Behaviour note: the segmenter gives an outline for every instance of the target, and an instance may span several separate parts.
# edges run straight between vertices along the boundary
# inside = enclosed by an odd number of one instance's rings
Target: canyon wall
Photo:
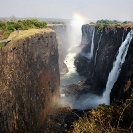
[[[87,77],[86,84],[91,85],[91,93],[96,93],[94,94],[102,95],[106,87],[106,85],[108,78],[109,73],[113,67],[113,63],[115,60],[120,46],[123,41],[128,33],[131,29],[130,27],[104,27],[101,32],[98,28],[99,27],[95,27],[92,25],[83,25],[82,28],[82,39],[80,47],[81,49],[80,53],[76,56],[75,60],[75,64],[78,72],[86,77]],[[132,56],[133,50],[133,39],[130,44],[126,59],[123,65],[119,76],[111,92],[111,103],[117,100],[118,100],[131,97],[132,90],[133,74],[133,68],[132,70],[133,64],[133,54]],[[94,31],[94,44],[93,55],[92,59],[88,58],[86,55],[90,52],[92,40],[92,35]]]
[[[66,25],[59,24],[59,25],[56,24],[55,26],[54,24],[52,25],[47,26],[56,32],[56,33],[58,45],[59,57],[59,66],[60,74],[66,74],[68,71],[68,69],[65,63],[64,62],[65,56],[66,58],[67,51],[69,47],[70,42],[69,41],[69,33],[68,29],[71,28]]]
[[[56,38],[56,35],[54,31],[49,29],[48,31],[44,29],[44,31],[25,38],[17,41],[15,43],[12,41],[5,46],[4,48],[0,48],[0,132],[3,133],[41,133],[41,130],[43,127],[46,115],[48,111],[56,102],[58,98],[59,94],[59,81],[60,83],[59,77],[58,54],[58,46]]]

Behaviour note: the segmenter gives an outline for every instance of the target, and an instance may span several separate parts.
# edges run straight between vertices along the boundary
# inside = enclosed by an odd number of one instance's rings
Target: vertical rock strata
[[[58,45],[59,57],[59,66],[60,74],[66,74],[68,71],[68,69],[65,63],[64,62],[65,56],[66,58],[67,50],[69,47],[70,41],[69,43],[70,39],[69,41],[69,35],[68,31],[70,28],[70,26],[65,26],[67,25],[58,24],[60,25],[49,25],[48,27],[52,29],[56,32]]]
[[[81,52],[76,56],[75,60],[75,64],[77,67],[77,71],[81,74],[87,77],[86,85],[87,84],[88,84],[92,86],[92,93],[96,93],[97,94],[102,95],[106,87],[107,79],[108,81],[108,76],[113,66],[113,63],[116,59],[117,53],[121,44],[125,39],[125,38],[131,29],[130,27],[105,27],[101,30],[103,31],[99,31],[97,27],[95,27],[94,41],[93,58],[91,59],[87,59],[87,57],[83,56],[90,52],[90,51],[92,39],[92,34],[94,29],[94,25],[83,25],[82,30],[82,39],[80,47],[81,48]],[[133,87],[132,82],[133,84],[133,53],[133,38],[130,44],[127,55],[124,63],[123,63],[121,71],[119,76],[111,92],[111,102],[115,102],[116,100],[120,100],[120,99],[132,97]]]
[[[6,46],[4,48],[0,48],[0,133],[6,132],[15,133],[41,133],[41,127],[43,126],[46,115],[49,109],[56,101],[58,97],[59,91],[59,78],[58,55],[58,48],[55,31],[50,30],[47,32],[43,31],[43,32],[33,35],[29,38],[22,39],[18,40],[15,44],[11,44],[14,42],[11,42]]]

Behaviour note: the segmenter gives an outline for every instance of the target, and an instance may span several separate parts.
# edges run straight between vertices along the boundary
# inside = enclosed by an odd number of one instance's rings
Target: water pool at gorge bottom
[[[75,84],[84,79],[86,78],[84,76],[80,76],[76,70],[76,67],[74,65],[74,58],[76,54],[77,53],[69,52],[66,57],[64,63],[67,65],[69,72],[63,75],[60,75],[60,84],[62,85]]]

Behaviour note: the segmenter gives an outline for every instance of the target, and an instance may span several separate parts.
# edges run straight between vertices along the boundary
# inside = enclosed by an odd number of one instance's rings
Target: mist
[[[105,90],[102,96],[100,96],[93,94],[89,93],[85,94],[83,94],[76,96],[76,98],[72,101],[67,98],[65,98],[65,102],[66,100],[68,105],[69,104],[70,107],[74,109],[84,110],[85,109],[94,109],[100,105],[100,104],[104,104],[109,105],[110,103],[110,94],[111,90],[113,87],[113,86],[117,79],[121,70],[122,64],[124,63],[125,59],[128,49],[130,43],[132,38],[133,38],[133,30],[131,30],[128,34],[126,38],[122,43],[118,51],[118,54],[115,61],[114,61],[112,70],[110,71],[107,82]]]
[[[65,85],[70,84],[77,83],[83,79],[84,77],[79,75],[76,70],[76,68],[74,64],[74,58],[78,52],[79,50],[78,46],[80,45],[81,41],[82,34],[81,29],[82,25],[85,23],[81,16],[78,14],[73,14],[73,18],[71,22],[70,21],[70,25],[67,26],[67,30],[69,34],[69,41],[67,41],[71,44],[69,44],[69,48],[68,48],[66,57],[64,61],[65,65],[66,64],[69,71],[65,75],[61,75],[61,84]]]
[[[76,98],[76,99],[71,106],[73,109],[85,110],[86,109],[93,109],[97,108],[100,104],[106,104],[106,98],[101,96],[101,97],[97,95],[89,93],[88,94],[84,94],[77,97],[79,98]]]
[[[104,104],[109,105],[110,103],[110,94],[111,90],[119,75],[121,68],[122,64],[124,63],[128,48],[131,40],[133,36],[133,30],[130,31],[132,32],[129,32],[126,38],[122,43],[118,51],[118,55],[117,55],[116,59],[113,64],[113,67],[109,74],[106,86],[105,91],[102,96],[100,96],[93,94],[89,93],[85,94],[80,94],[74,97],[68,96],[64,95],[66,94],[61,94],[61,103],[67,105],[68,105],[73,109],[77,109],[81,110],[88,109],[94,109],[100,105],[100,104]],[[71,23],[72,30],[70,33],[70,40],[71,44],[69,48],[68,53],[66,57],[65,62],[67,64],[69,71],[68,73],[64,75],[64,81],[67,81],[67,84],[64,85],[77,83],[81,80],[82,80],[81,76],[78,74],[74,65],[74,57],[77,53],[76,48],[80,43],[81,39],[81,27],[83,23],[84,25],[83,21],[78,22],[74,19]],[[94,35],[94,31],[93,31],[91,47],[91,49],[89,53],[85,56],[89,58],[87,59],[91,59],[93,56],[94,42],[93,44]],[[100,42],[102,34],[101,35],[98,42]],[[96,63],[96,57],[94,57],[95,59],[95,65]],[[63,89],[62,87],[61,89]],[[123,39],[123,36],[122,37]],[[99,49],[99,46],[98,47]]]

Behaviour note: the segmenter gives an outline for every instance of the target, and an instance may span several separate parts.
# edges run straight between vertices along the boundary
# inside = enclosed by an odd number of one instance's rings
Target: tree
[[[16,21],[16,18],[13,14],[10,18],[10,21]]]

